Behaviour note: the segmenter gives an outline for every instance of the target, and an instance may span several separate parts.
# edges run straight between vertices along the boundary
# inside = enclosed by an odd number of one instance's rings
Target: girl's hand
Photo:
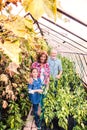
[[[29,90],[30,95],[31,94],[34,94],[34,90]]]
[[[43,90],[41,89],[36,89],[38,90],[34,90],[32,91],[37,92],[41,94],[42,94]]]
[[[38,93],[42,94],[43,90],[41,88],[40,90],[39,88]]]

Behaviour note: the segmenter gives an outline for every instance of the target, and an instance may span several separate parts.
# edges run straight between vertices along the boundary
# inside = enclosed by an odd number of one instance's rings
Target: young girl
[[[29,96],[30,99],[33,105],[33,109],[35,122],[36,126],[39,127],[38,124],[39,126],[39,119],[38,110],[39,104],[41,100],[41,95],[43,91],[41,88],[41,82],[40,78],[36,77],[38,76],[38,70],[35,68],[34,67],[31,71],[31,75],[33,80],[32,84],[28,84]]]

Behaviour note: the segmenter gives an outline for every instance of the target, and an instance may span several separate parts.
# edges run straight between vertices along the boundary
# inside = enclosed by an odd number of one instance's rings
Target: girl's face
[[[32,72],[32,76],[33,78],[37,78],[38,74],[38,73],[37,69],[33,69]]]
[[[45,53],[44,55],[43,53],[40,58],[40,62],[43,63],[45,63],[46,57]]]

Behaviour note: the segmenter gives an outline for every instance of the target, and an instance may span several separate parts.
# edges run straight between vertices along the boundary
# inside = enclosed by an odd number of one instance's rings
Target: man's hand
[[[58,75],[57,74],[56,79],[60,79],[60,77],[62,76]]]
[[[60,71],[60,73],[55,77],[58,79],[60,79],[62,74],[62,71]]]

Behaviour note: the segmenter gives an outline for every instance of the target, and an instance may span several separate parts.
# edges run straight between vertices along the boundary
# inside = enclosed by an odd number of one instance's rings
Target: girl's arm
[[[49,85],[50,75],[50,68],[48,62],[47,65],[47,75],[46,79],[47,77],[46,89],[48,90],[49,89]]]
[[[32,90],[35,92],[33,93],[37,92],[41,94],[43,93],[43,90],[41,89]]]

